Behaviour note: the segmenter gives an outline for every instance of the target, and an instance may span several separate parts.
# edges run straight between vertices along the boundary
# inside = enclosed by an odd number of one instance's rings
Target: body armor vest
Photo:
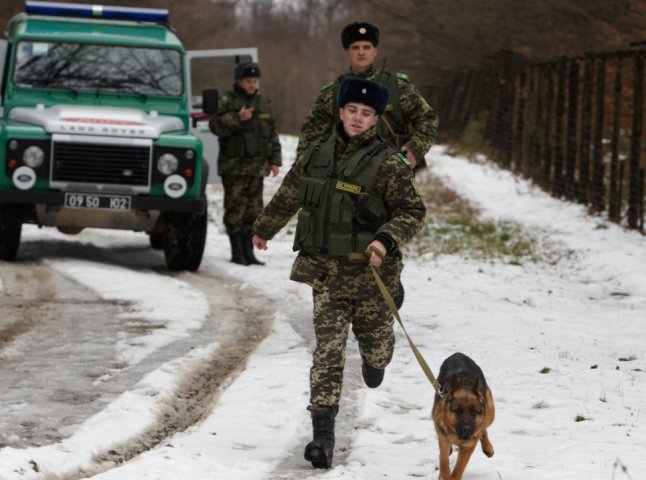
[[[230,98],[233,111],[237,112],[243,107],[254,107],[254,112],[252,118],[245,122],[241,122],[241,129],[233,134],[219,141],[225,144],[221,146],[224,156],[242,158],[266,157],[272,154],[267,148],[270,143],[271,126],[270,121],[273,117],[270,105],[262,96],[256,94],[251,101],[243,96],[229,92],[226,94]]]
[[[395,152],[378,138],[359,150],[339,166],[335,167],[335,139],[333,135],[311,145],[304,155],[303,168],[299,190],[299,198],[302,207],[299,212],[293,250],[299,250],[313,255],[342,256],[352,252],[364,252],[380,226],[388,220],[389,215],[381,199],[374,191],[377,173],[384,160]]]
[[[405,120],[400,102],[397,75],[389,70],[384,70],[383,73],[372,80],[388,88],[390,92],[390,96],[389,101],[384,112],[380,117],[377,127],[377,131],[378,135],[387,140],[393,145],[399,148],[410,138],[407,122]],[[339,86],[342,80],[351,74],[344,74],[339,77],[334,85],[334,118],[336,118],[336,124],[340,123],[336,101]]]

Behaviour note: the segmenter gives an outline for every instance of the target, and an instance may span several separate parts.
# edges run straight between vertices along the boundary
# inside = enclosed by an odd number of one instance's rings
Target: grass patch
[[[552,245],[546,244],[546,237],[523,229],[521,225],[510,221],[497,221],[481,220],[479,211],[467,201],[448,188],[428,171],[419,175],[419,182],[427,209],[427,217],[425,225],[411,247],[419,254],[450,255],[460,255],[480,259],[492,259],[501,260],[512,265],[521,265],[527,262],[537,262],[541,261],[555,263],[562,254]]]
[[[424,240],[420,249],[421,253],[432,252],[438,254],[460,254],[467,253],[471,256],[482,258],[494,258],[509,257],[509,263],[520,265],[523,259],[529,259],[536,261],[538,256],[533,239],[527,236],[520,227],[510,222],[482,222],[476,219],[462,218],[441,223],[431,222],[426,223],[423,234]]]

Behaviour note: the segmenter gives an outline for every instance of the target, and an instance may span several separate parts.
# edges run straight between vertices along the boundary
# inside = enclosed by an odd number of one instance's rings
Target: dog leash
[[[375,266],[370,265],[374,278],[381,293],[388,306],[400,325],[408,341],[409,345],[426,376],[434,388],[438,396],[444,401],[445,396],[440,385],[435,376],[420,352],[406,330],[393,300],[378,272]],[[380,250],[373,246],[369,246],[365,254],[369,257],[372,251],[383,260],[384,256]]]

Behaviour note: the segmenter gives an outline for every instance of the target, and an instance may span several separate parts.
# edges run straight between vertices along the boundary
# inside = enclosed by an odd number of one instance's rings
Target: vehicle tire
[[[20,242],[22,226],[22,217],[20,213],[8,206],[0,206],[0,260],[13,261],[16,257]]]
[[[163,246],[167,268],[174,271],[180,271],[184,270],[195,271],[199,268],[202,258],[206,241],[207,227],[207,211],[200,214],[172,213],[167,214],[167,229],[163,237]]]
[[[149,238],[150,246],[152,249],[156,249],[158,250],[163,248],[163,234],[161,233],[149,233]]]

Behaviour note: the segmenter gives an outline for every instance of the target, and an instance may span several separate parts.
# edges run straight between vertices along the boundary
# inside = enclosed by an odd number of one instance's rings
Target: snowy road
[[[241,286],[222,272],[206,266],[197,274],[173,274],[163,269],[162,254],[149,248],[147,235],[89,229],[77,237],[69,237],[50,230],[25,226],[19,260],[15,263],[3,263],[0,272],[0,339],[0,412],[0,445],[20,448],[47,446],[68,437],[86,420],[102,411],[123,393],[134,389],[147,374],[159,371],[168,361],[177,360],[183,370],[171,388],[161,389],[154,384],[145,395],[167,395],[164,408],[172,414],[160,415],[145,425],[147,431],[121,448],[117,455],[121,461],[198,421],[210,406],[220,384],[242,368],[247,357],[267,333],[271,317],[265,309],[270,302],[254,288]],[[202,350],[199,362],[190,362],[191,352]]]

